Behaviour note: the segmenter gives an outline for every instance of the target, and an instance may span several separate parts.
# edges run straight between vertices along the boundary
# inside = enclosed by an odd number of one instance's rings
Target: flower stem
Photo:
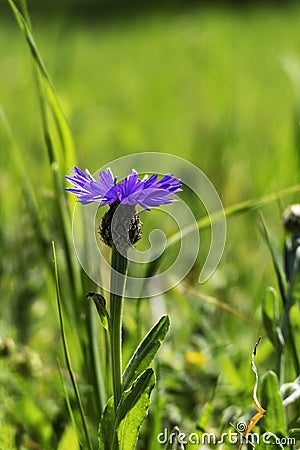
[[[112,371],[113,392],[114,398],[114,407],[116,412],[116,410],[121,398],[122,388],[122,323],[123,301],[124,301],[123,294],[125,283],[125,278],[127,267],[127,257],[121,254],[114,248],[112,250],[111,268],[110,289],[111,292],[110,297],[110,315],[111,319],[110,332]]]

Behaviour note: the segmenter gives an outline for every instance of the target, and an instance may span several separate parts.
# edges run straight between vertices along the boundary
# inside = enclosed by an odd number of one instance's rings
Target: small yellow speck
[[[198,351],[187,351],[185,354],[184,359],[185,357],[185,362],[189,365],[201,367],[206,364],[206,358],[204,354],[202,352]]]

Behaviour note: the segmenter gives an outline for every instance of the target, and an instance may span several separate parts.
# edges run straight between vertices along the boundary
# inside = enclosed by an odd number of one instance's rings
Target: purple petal
[[[155,183],[156,183],[158,176],[157,174],[153,174],[150,178],[144,181],[144,188],[146,188],[150,187]]]
[[[76,195],[79,201],[83,204],[94,202],[100,203],[101,206],[119,201],[124,204],[135,205],[139,204],[143,209],[149,209],[149,207],[172,203],[175,200],[169,197],[181,191],[181,181],[170,174],[165,175],[158,181],[158,175],[154,174],[149,178],[145,177],[140,180],[136,171],[132,169],[129,175],[121,182],[117,184],[110,168],[99,173],[99,179],[95,180],[88,170],[84,172],[76,166],[70,173],[73,176],[66,176],[66,178],[73,186],[65,189]]]
[[[99,174],[99,178],[100,182],[103,187],[105,186],[107,189],[108,190],[114,186],[114,179],[113,174],[110,168],[108,168],[107,170],[107,174],[105,171],[101,171]]]
[[[66,178],[75,188],[65,188],[70,192],[76,194],[80,203],[85,204],[95,202],[102,202],[106,200],[106,195],[114,186],[114,180],[113,175],[110,169],[107,170],[107,174],[105,171],[100,172],[99,176],[99,180],[95,180],[87,169],[85,174],[82,170],[75,166],[73,170],[69,172],[74,176],[66,176]]]

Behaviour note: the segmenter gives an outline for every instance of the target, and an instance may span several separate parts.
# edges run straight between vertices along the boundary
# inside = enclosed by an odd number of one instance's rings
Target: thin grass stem
[[[64,353],[67,367],[70,377],[79,409],[83,431],[85,437],[87,448],[89,450],[93,450],[92,444],[90,438],[87,424],[83,408],[81,397],[79,391],[74,373],[72,368],[67,343],[63,318],[62,312],[60,291],[58,277],[58,271],[56,254],[55,245],[52,240],[52,249],[54,265],[55,280],[56,290],[57,302],[60,324],[63,346]]]

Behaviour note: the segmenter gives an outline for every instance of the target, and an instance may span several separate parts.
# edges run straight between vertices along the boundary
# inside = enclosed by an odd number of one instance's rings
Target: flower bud
[[[283,224],[286,231],[292,234],[300,235],[300,204],[294,204],[292,205],[291,205],[284,211],[283,216]]]
[[[103,242],[110,247],[120,249],[120,250],[125,249],[134,244],[141,238],[142,232],[142,223],[138,214],[137,214],[134,206],[120,203],[121,202],[115,201],[110,207],[103,217],[99,229],[100,236]]]

